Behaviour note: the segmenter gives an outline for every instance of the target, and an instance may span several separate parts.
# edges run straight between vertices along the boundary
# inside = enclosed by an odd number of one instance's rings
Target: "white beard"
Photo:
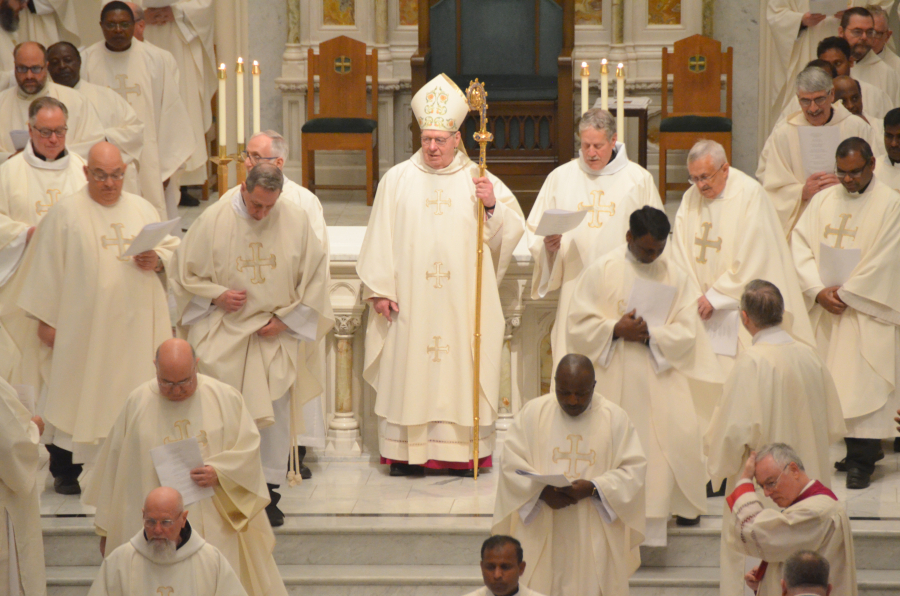
[[[174,560],[177,546],[175,542],[167,539],[155,540],[152,539],[148,541],[153,557],[161,562],[169,562]]]

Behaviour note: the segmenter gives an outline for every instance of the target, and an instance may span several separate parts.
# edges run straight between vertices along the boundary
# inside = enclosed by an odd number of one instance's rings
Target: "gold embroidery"
[[[603,223],[600,219],[600,214],[604,213],[614,217],[616,204],[615,202],[605,205],[600,202],[605,193],[602,191],[590,191],[592,199],[591,204],[579,203],[577,207],[578,211],[585,210],[591,210],[591,219],[589,223],[589,227],[598,229],[602,227]]]
[[[161,596],[173,596],[174,594],[174,589],[171,587],[160,587],[157,589],[157,593]]]
[[[166,444],[177,442],[185,439],[189,437],[190,420],[185,419],[176,421],[173,425],[178,434],[177,438],[166,437],[162,443]]]
[[[440,345],[441,336],[433,336],[434,345],[432,348],[431,346],[426,349],[428,354],[434,353],[433,362],[441,362],[440,353],[449,354],[450,349],[449,345],[441,346]]]
[[[444,205],[451,206],[451,199],[444,199],[442,196],[442,190],[435,190],[436,198],[434,199],[426,199],[426,206],[436,205],[437,207],[433,215],[443,215],[442,206]]]
[[[249,244],[253,257],[247,260],[237,257],[237,270],[242,273],[245,268],[253,268],[253,274],[250,283],[257,284],[264,283],[266,280],[262,272],[262,268],[267,266],[276,269],[276,258],[274,254],[270,254],[268,258],[262,259],[260,255],[260,251],[262,247],[261,243],[255,242]]]
[[[450,271],[442,272],[441,270],[444,265],[440,262],[434,262],[435,272],[433,273],[426,272],[426,279],[435,279],[435,284],[433,287],[437,289],[443,288],[442,282],[442,278],[450,279]]]
[[[128,95],[131,94],[141,95],[141,88],[139,84],[136,84],[132,87],[127,87],[128,75],[115,75],[115,77],[119,82],[119,88],[110,88],[117,93],[128,102]]]
[[[117,259],[121,261],[127,261],[131,260],[130,257],[123,256],[123,254],[134,239],[134,235],[130,238],[124,238],[123,233],[124,224],[118,223],[112,223],[111,227],[115,233],[115,238],[107,238],[105,235],[101,237],[101,242],[104,249],[111,246],[115,246],[118,247],[118,254]]]
[[[846,213],[840,215],[841,223],[838,229],[832,228],[830,224],[825,226],[824,238],[827,240],[829,236],[835,235],[836,237],[834,248],[843,249],[842,243],[845,236],[854,240],[859,227],[851,229],[846,227],[849,220],[852,216]]]
[[[46,193],[48,197],[48,203],[44,205],[40,200],[35,203],[37,216],[48,212],[50,208],[58,202],[62,191],[58,189],[47,189]]]
[[[568,435],[567,439],[570,443],[570,450],[567,452],[562,452],[557,446],[553,451],[552,461],[555,463],[564,460],[569,460],[568,470],[563,474],[570,479],[576,479],[580,477],[577,465],[579,461],[585,462],[589,465],[595,465],[596,453],[593,449],[586,453],[579,453],[577,450],[578,445],[584,439],[579,435]]]
[[[704,231],[702,240],[699,236],[695,236],[695,240],[694,244],[701,247],[700,256],[695,258],[696,262],[701,264],[705,264],[708,262],[706,258],[706,248],[714,248],[717,253],[720,252],[722,245],[722,238],[720,237],[715,241],[709,241],[709,235],[712,225],[710,222],[702,222],[701,227]]]

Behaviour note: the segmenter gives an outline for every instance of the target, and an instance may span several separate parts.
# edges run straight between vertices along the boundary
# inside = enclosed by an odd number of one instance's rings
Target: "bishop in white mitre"
[[[513,193],[497,178],[487,171],[484,176],[459,146],[461,136],[458,131],[469,109],[464,93],[443,73],[430,81],[414,95],[411,106],[421,130],[421,148],[410,159],[391,168],[380,181],[356,269],[364,285],[364,297],[371,305],[366,336],[364,377],[377,392],[375,412],[379,419],[379,447],[383,463],[390,463],[393,475],[422,473],[421,466],[455,469],[457,474],[472,473],[475,466],[490,466],[495,437],[493,425],[497,417],[504,322],[498,288],[524,229],[524,218]],[[473,349],[475,299],[476,249],[483,248],[479,421],[479,462],[473,462],[473,409],[474,362]],[[478,200],[485,207],[484,237],[477,238]]]
[[[7,380],[15,384],[30,386],[34,396],[40,396],[49,370],[50,348],[42,344],[38,337],[38,321],[26,316],[25,312],[16,305],[16,295],[25,277],[25,269],[21,267],[26,247],[33,235],[35,228],[49,211],[59,200],[82,189],[87,183],[84,170],[85,162],[79,155],[66,151],[66,134],[60,134],[66,127],[66,107],[53,97],[43,97],[34,101],[31,110],[34,114],[29,123],[29,141],[24,150],[0,166],[0,247],[0,304],[0,324],[14,342],[16,366]]]
[[[26,596],[43,596],[47,594],[43,542],[41,528],[39,496],[43,488],[36,480],[39,463],[39,440],[43,424],[40,418],[32,415],[20,400],[16,389],[0,377],[0,451],[3,455],[0,459],[0,537],[0,594],[22,594]]]
[[[832,171],[806,172],[801,151],[800,128],[810,126],[822,126],[839,127],[841,139],[857,136],[868,140],[872,140],[872,129],[864,120],[851,114],[841,103],[832,103],[834,93],[832,77],[818,67],[808,67],[798,75],[795,88],[802,109],[777,126],[767,140],[760,156],[756,177],[763,186],[776,209],[785,237],[789,237],[790,233],[812,196],[821,190],[838,183]]]
[[[685,193],[675,219],[672,247],[674,257],[695,281],[702,293],[697,302],[698,311],[709,333],[717,337],[713,348],[726,375],[738,354],[751,345],[751,337],[739,327],[739,301],[744,288],[752,279],[768,279],[780,289],[785,297],[787,314],[784,327],[793,337],[810,345],[814,342],[790,253],[775,212],[764,190],[755,180],[728,164],[723,147],[715,141],[699,141],[688,154],[688,169],[694,185]],[[711,417],[721,393],[721,388],[695,383],[694,398],[703,429]]]
[[[222,553],[239,576],[245,590],[253,596],[285,595],[286,591],[273,557],[275,538],[263,511],[268,498],[259,456],[259,433],[243,397],[230,385],[198,372],[197,361],[189,343],[179,339],[170,339],[161,345],[155,360],[157,376],[140,384],[129,395],[88,477],[83,501],[98,508],[94,521],[102,546],[108,557],[140,531],[143,496],[160,485],[150,449],[192,438],[199,443],[204,465],[191,470],[191,478],[198,487],[213,487],[215,494],[190,502],[187,508],[195,531]]]
[[[15,56],[16,67],[28,69],[23,73],[15,72],[16,86],[0,92],[0,163],[7,160],[21,148],[14,145],[11,135],[16,130],[25,135],[29,118],[29,108],[34,100],[47,96],[55,98],[66,105],[68,112],[66,138],[68,150],[77,153],[85,159],[92,146],[104,139],[103,127],[95,110],[87,99],[76,91],[54,83],[48,78],[46,51],[34,42],[26,42],[20,46]]]
[[[727,478],[726,495],[734,491],[749,453],[769,443],[778,442],[792,444],[805,462],[808,473],[830,488],[832,474],[829,446],[846,433],[840,402],[830,373],[814,347],[795,340],[783,328],[784,300],[778,288],[766,280],[753,280],[747,286],[741,298],[741,321],[753,338],[753,343],[737,358],[725,384],[721,403],[716,409],[704,441],[708,473],[715,487]],[[722,543],[720,551],[720,591],[723,596],[741,596],[744,592],[743,572],[746,565],[745,556],[728,543],[733,534],[723,529],[735,523],[731,508],[724,504]]]
[[[876,142],[882,143],[886,156],[877,160],[874,173],[876,178],[896,192],[900,193],[900,108],[895,108],[886,115],[884,121],[884,135],[882,139],[876,139]]]
[[[628,594],[628,579],[640,564],[639,546],[643,539],[645,515],[644,483],[647,463],[637,434],[626,413],[597,392],[592,363],[586,356],[571,354],[562,358],[556,372],[555,392],[527,402],[517,415],[505,440],[491,533],[511,535],[521,541],[528,564],[519,582],[543,594]],[[519,470],[534,475],[562,475],[571,484],[559,488],[547,484],[540,479],[518,474]]]
[[[845,11],[842,17],[838,35],[846,40],[851,46],[853,65],[851,69],[851,76],[858,80],[865,81],[880,88],[886,92],[896,106],[900,101],[900,74],[896,71],[872,50],[873,38],[875,34],[874,19],[872,15],[867,9],[860,7],[855,7]]]
[[[573,351],[587,355],[593,362],[596,378],[607,400],[623,408],[634,425],[647,459],[645,546],[665,546],[667,542],[667,522],[674,513],[680,525],[692,525],[706,510],[705,475],[701,439],[703,429],[695,411],[689,378],[720,387],[724,377],[696,308],[700,292],[694,280],[672,259],[671,251],[664,252],[671,227],[664,211],[647,206],[632,213],[625,243],[587,267],[575,282],[566,327],[568,344]]]
[[[145,225],[160,221],[156,212],[143,198],[120,191],[126,167],[116,147],[102,141],[91,150],[85,171],[87,187],[63,199],[46,214],[37,228],[22,266],[27,267],[18,305],[39,322],[38,333],[43,343],[53,349],[43,415],[54,428],[53,445],[83,461],[107,435],[130,391],[152,373],[152,356],[159,344],[172,335],[165,291],[159,275],[172,255],[179,240],[168,235],[153,248],[130,257],[124,253]],[[77,469],[63,481],[77,488]]]
[[[9,72],[13,69],[13,50],[18,44],[28,41],[38,42],[46,48],[63,38],[75,42],[79,41],[79,31],[75,13],[75,6],[80,0],[35,0],[31,2],[23,0],[0,0],[0,39],[0,70]]]
[[[178,65],[171,54],[150,44],[134,39],[134,15],[126,3],[115,0],[102,7],[101,24],[105,40],[94,44],[83,51],[82,80],[108,87],[122,96],[133,108],[144,126],[143,145],[140,157],[139,179],[142,196],[154,206],[163,219],[177,216],[177,204],[167,205],[163,186],[188,160],[194,151],[197,142],[187,109],[182,98]]]
[[[554,367],[561,357],[570,351],[565,342],[566,326],[575,281],[584,269],[611,250],[620,246],[628,228],[628,219],[631,213],[646,205],[662,209],[658,190],[651,175],[642,167],[628,159],[624,144],[617,142],[615,118],[606,110],[590,109],[582,117],[577,128],[581,147],[578,158],[554,170],[545,181],[527,221],[527,238],[535,263],[532,282],[532,299],[543,299],[552,291],[559,290],[557,310],[551,338]],[[561,235],[537,236],[535,232],[546,210],[588,211],[583,221],[573,230]]]
[[[850,138],[838,146],[836,164],[840,184],[816,195],[792,234],[792,251],[819,349],[835,381],[847,426],[847,458],[842,464],[847,471],[847,488],[866,488],[877,461],[883,457],[879,440],[896,436],[891,418],[900,405],[895,357],[900,353],[900,295],[893,285],[900,274],[896,256],[900,250],[900,195],[874,176],[875,158],[869,145],[862,139]]]
[[[89,596],[128,596],[135,594],[170,596],[185,594],[200,596],[246,596],[247,592],[242,587],[232,567],[220,551],[192,529],[181,494],[173,488],[159,486],[148,494],[143,507],[143,527],[126,543],[119,547],[104,559],[97,577],[91,587]]]

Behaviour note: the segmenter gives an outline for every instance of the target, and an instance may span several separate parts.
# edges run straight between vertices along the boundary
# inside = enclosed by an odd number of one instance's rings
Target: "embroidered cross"
[[[48,203],[46,204],[41,202],[40,200],[35,203],[36,213],[38,216],[48,212],[50,208],[58,202],[61,194],[61,190],[55,189],[48,189],[46,192],[48,199]]]
[[[242,273],[245,268],[253,268],[253,274],[250,283],[257,284],[264,283],[266,279],[263,274],[262,267],[267,267],[276,268],[276,258],[274,254],[270,254],[267,258],[262,259],[260,253],[262,247],[262,243],[254,242],[249,245],[253,256],[248,260],[237,257],[237,270]]]
[[[121,74],[123,75],[115,75],[115,77],[119,82],[119,88],[110,88],[128,101],[128,95],[131,94],[141,95],[141,88],[139,84],[136,84],[132,87],[127,87],[128,75]]]
[[[433,287],[437,289],[443,288],[442,282],[442,278],[450,279],[450,271],[444,272],[441,271],[443,264],[440,262],[434,262],[435,272],[433,273],[426,272],[426,279],[435,279],[435,284]]]
[[[115,237],[111,238],[107,238],[105,235],[101,237],[101,242],[104,249],[111,246],[118,246],[118,252],[117,259],[121,261],[129,261],[131,257],[123,256],[123,254],[134,239],[134,235],[130,238],[124,238],[123,233],[124,224],[118,223],[114,223],[110,225],[115,233]]]
[[[436,205],[437,207],[433,215],[443,215],[442,206],[444,205],[451,206],[451,199],[444,199],[442,196],[442,190],[435,190],[436,198],[434,199],[426,199],[426,206]]]
[[[592,200],[590,204],[579,203],[577,207],[579,211],[588,209],[592,212],[589,227],[594,228],[601,228],[603,223],[600,219],[600,214],[603,213],[613,216],[615,215],[616,202],[610,202],[610,204],[601,204],[601,198],[606,194],[602,191],[591,191],[590,193]]]
[[[700,227],[704,230],[702,239],[698,236],[695,235],[695,239],[694,244],[701,247],[699,257],[695,258],[696,262],[703,264],[707,264],[706,253],[707,248],[714,248],[716,252],[720,252],[722,245],[722,238],[720,237],[715,241],[709,241],[709,235],[712,225],[710,222],[703,222]]]
[[[834,248],[842,249],[842,242],[845,237],[855,239],[858,228],[849,229],[846,226],[850,218],[852,217],[851,214],[840,214],[841,223],[838,229],[832,228],[830,224],[825,226],[824,238],[827,240],[829,236],[835,235],[836,237]]]
[[[578,470],[578,462],[585,462],[589,465],[595,465],[596,454],[594,450],[591,450],[587,453],[581,453],[576,450],[583,437],[579,435],[568,435],[567,439],[570,443],[570,450],[566,452],[561,451],[558,447],[554,448],[552,458],[554,463],[565,460],[569,460],[568,470],[563,474],[570,479],[576,479],[580,477]]]
[[[432,359],[433,362],[441,362],[440,353],[449,354],[449,345],[441,346],[440,345],[441,336],[433,336],[434,346],[429,346],[427,349],[427,353],[432,354],[433,352],[434,356]]]

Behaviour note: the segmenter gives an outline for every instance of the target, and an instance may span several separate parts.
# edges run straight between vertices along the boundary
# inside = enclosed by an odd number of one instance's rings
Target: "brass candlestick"
[[[237,184],[241,184],[246,181],[247,175],[247,168],[243,158],[243,154],[245,150],[245,143],[238,143],[237,148],[237,152],[234,158],[236,162],[236,172]]]
[[[228,189],[228,165],[233,159],[232,157],[227,155],[227,150],[225,145],[219,145],[219,155],[211,158],[209,160],[217,166],[217,182],[218,192],[220,199]]]

